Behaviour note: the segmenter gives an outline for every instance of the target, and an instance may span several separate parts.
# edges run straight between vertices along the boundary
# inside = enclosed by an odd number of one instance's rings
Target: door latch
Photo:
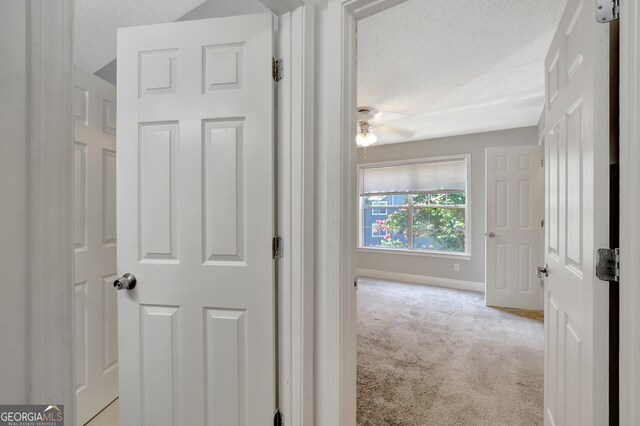
[[[276,236],[277,237],[273,237],[272,244],[272,258],[275,259],[279,259],[283,258],[284,243],[282,237]]]

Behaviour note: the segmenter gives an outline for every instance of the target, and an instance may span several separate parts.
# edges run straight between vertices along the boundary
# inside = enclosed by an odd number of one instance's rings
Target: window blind
[[[467,159],[462,159],[440,161],[414,164],[361,168],[360,195],[367,195],[385,193],[411,193],[430,192],[446,190],[459,192],[466,190],[467,171]]]

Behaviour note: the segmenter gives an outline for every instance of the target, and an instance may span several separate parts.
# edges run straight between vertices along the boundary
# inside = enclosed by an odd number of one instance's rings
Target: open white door
[[[542,288],[535,272],[535,266],[540,264],[542,253],[542,234],[544,179],[541,161],[543,157],[542,147],[537,145],[486,148],[486,294],[486,305],[535,310],[543,310]]]
[[[595,277],[595,251],[601,247],[608,247],[609,189],[609,25],[596,23],[596,3],[591,1],[569,0],[550,48],[546,63],[545,146],[546,185],[545,194],[546,216],[545,258],[548,272],[545,287],[545,425],[608,425],[608,284]]]
[[[272,15],[264,14],[145,26],[121,29],[118,35],[118,273],[133,273],[138,280],[134,289],[118,291],[121,407],[121,425],[185,425],[264,426],[273,424],[275,405],[275,357],[274,268],[271,248],[274,226]]]
[[[116,185],[116,87],[83,69],[75,67],[74,107],[75,129],[74,159],[75,297],[76,424],[83,425],[118,396],[118,377],[117,316],[116,295],[111,285],[116,277]]]

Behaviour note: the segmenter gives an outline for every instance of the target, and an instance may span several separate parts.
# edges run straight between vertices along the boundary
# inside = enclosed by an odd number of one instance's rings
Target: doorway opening
[[[542,424],[544,420],[544,346],[543,283],[535,268],[544,265],[544,136],[539,125],[545,112],[545,60],[566,4],[558,1],[520,2],[509,7],[484,5],[482,9],[469,5],[409,0],[357,21],[357,112],[357,226],[357,425],[387,424],[392,419],[404,424]]]

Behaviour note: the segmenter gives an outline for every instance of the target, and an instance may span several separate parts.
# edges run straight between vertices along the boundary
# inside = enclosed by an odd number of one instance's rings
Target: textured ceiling
[[[204,2],[206,0],[75,0],[75,60],[77,65],[91,72],[95,72],[116,57],[117,28],[121,27],[170,22],[174,21]]]
[[[402,139],[379,135],[380,144],[537,125],[544,103],[544,59],[567,0],[409,0],[404,3],[358,22],[358,105],[373,106],[381,111],[399,112],[407,116],[385,124],[412,130],[416,136]]]

